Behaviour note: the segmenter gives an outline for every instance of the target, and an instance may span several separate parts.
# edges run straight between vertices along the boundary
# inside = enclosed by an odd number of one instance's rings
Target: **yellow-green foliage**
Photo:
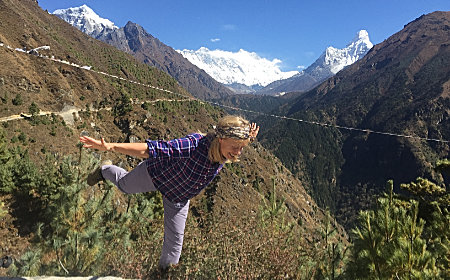
[[[352,231],[354,235],[351,260],[347,266],[346,276],[349,279],[444,279],[449,276],[448,267],[449,246],[448,237],[448,223],[450,219],[449,212],[439,207],[436,202],[432,202],[435,207],[425,206],[425,210],[434,212],[425,220],[421,205],[424,201],[402,199],[394,194],[392,180],[388,184],[388,192],[378,199],[375,210],[361,211],[359,226]],[[430,190],[430,184],[419,179],[417,184],[411,182],[412,189],[417,194],[422,195],[419,186],[425,186],[422,190]],[[447,227],[447,230],[442,231],[442,227]]]
[[[5,209],[5,205],[3,201],[1,202],[0,203],[0,218],[1,218],[7,214],[9,212]]]
[[[442,173],[450,174],[450,161],[448,159],[444,159],[437,162],[436,166],[436,170]]]
[[[407,190],[420,199],[424,201],[432,202],[433,201],[437,202],[442,205],[450,205],[450,193],[448,193],[444,187],[441,187],[430,181],[419,177],[416,181],[408,184],[401,184],[401,188]]]

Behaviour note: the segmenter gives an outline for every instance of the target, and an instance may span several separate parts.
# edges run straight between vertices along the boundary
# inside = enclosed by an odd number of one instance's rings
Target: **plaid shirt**
[[[149,150],[149,157],[146,162],[148,171],[156,188],[160,191],[165,198],[174,203],[185,202],[198,194],[210,183],[223,167],[223,164],[213,163],[208,159],[208,152],[210,141],[208,138],[200,134],[191,134],[184,138],[176,139],[169,141],[159,141],[146,140]]]

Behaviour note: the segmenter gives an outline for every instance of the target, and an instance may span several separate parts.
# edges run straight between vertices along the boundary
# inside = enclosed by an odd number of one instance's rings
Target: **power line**
[[[355,131],[367,133],[378,134],[382,135],[399,137],[416,139],[420,140],[447,143],[449,143],[450,141],[432,138],[429,138],[417,136],[401,134],[397,134],[393,133],[377,131],[369,129],[357,128],[344,126],[333,124],[324,123],[306,120],[271,114],[238,108],[211,102],[208,102],[221,107],[228,108],[234,110],[238,110],[261,115],[265,115],[265,116],[294,121],[311,124],[326,127],[331,127],[344,130]]]
[[[306,120],[260,112],[225,105],[214,102],[208,101],[185,95],[165,89],[135,81],[120,77],[100,71],[93,70],[91,66],[82,66],[52,57],[49,57],[38,53],[38,50],[43,49],[49,49],[50,47],[45,46],[36,48],[30,51],[23,50],[18,48],[14,49],[9,46],[5,46],[2,42],[0,46],[15,51],[26,54],[34,55],[35,56],[75,67],[113,78],[122,80],[131,83],[154,89],[176,95],[189,99],[229,109],[276,118],[300,122],[325,127],[330,127],[344,130],[361,132],[396,137],[415,139],[423,141],[427,141],[445,143],[449,143],[450,141],[446,140],[409,135],[385,132],[362,128],[358,128],[339,125]]]

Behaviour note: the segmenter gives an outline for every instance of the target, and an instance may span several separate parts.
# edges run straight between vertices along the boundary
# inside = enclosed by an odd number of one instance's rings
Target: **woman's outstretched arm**
[[[121,153],[127,155],[143,158],[148,158],[149,154],[148,147],[146,143],[108,143],[104,141],[104,137],[99,140],[86,136],[81,136],[80,141],[85,145],[82,147],[96,149],[102,151],[112,151]]]

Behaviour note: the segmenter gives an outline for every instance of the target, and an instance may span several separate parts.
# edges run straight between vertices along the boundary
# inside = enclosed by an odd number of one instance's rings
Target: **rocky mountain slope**
[[[107,19],[102,18],[95,13],[95,12],[85,4],[79,7],[64,9],[59,9],[54,11],[53,14],[56,15],[77,28],[83,32],[95,38],[101,34],[109,33],[119,28],[113,24],[114,23]]]
[[[133,57],[87,35],[58,18],[45,12],[33,1],[0,0],[0,66],[0,117],[32,114],[30,118],[2,122],[1,130],[5,132],[8,147],[27,151],[34,162],[44,162],[48,155],[62,158],[71,155],[75,157],[79,134],[104,137],[109,141],[128,142],[142,141],[147,138],[158,139],[172,139],[199,130],[207,133],[223,112],[205,103],[190,99],[191,95],[171,77],[162,71],[139,62]],[[237,217],[244,214],[254,218],[263,200],[268,197],[275,182],[280,197],[284,197],[289,217],[303,225],[306,239],[311,240],[319,226],[323,213],[305,191],[303,183],[296,178],[269,152],[256,142],[247,148],[240,163],[226,167],[212,188],[192,202],[192,207],[198,209],[208,204],[209,215]],[[25,250],[14,245],[27,242],[37,226],[30,212],[31,206],[13,196],[1,197],[8,206],[9,227],[18,229],[18,235],[14,242],[3,247],[1,253],[18,258]],[[136,164],[136,159],[113,155],[92,153],[96,156],[108,156],[128,168]],[[71,122],[67,122],[56,113],[66,111],[74,112]],[[178,93],[173,94],[153,88],[146,87],[129,81],[135,81]],[[38,116],[39,111],[56,112],[47,116]],[[136,31],[140,28],[130,23],[129,29]],[[28,51],[42,46],[48,46],[33,52]]]
[[[204,47],[197,50],[177,50],[180,54],[190,62],[188,63],[175,54],[173,50],[145,31],[142,27],[137,24],[129,22],[125,27],[119,28],[110,21],[100,17],[91,9],[84,5],[79,7],[55,10],[54,14],[89,35],[112,45],[124,51],[132,54],[145,63],[155,66],[173,76],[186,88],[196,96],[209,99],[226,98],[231,92],[223,92],[223,88],[211,81],[196,70],[201,69],[217,81],[238,94],[251,93],[275,95],[292,91],[306,91],[335,74],[342,69],[364,56],[373,45],[370,41],[367,31],[363,30],[359,31],[354,39],[344,49],[338,49],[330,46],[323,53],[312,65],[300,73],[296,71],[282,72],[278,66],[280,61],[276,59],[270,61],[260,57],[256,54],[242,50],[235,53],[221,50],[210,50]],[[208,88],[214,91],[210,92],[200,85],[198,81]],[[191,63],[198,67],[198,69],[192,68]]]
[[[303,71],[287,79],[276,81],[257,91],[257,94],[279,95],[288,92],[303,92],[308,91],[328,78],[333,76],[344,68],[352,64],[363,57],[373,46],[369,38],[369,33],[365,30],[360,30],[349,44],[344,49],[338,49],[331,46],[326,49],[317,60]]]
[[[280,108],[278,113],[294,118],[358,128],[364,128],[383,132],[446,140],[450,140],[450,12],[436,12],[423,16],[408,24],[399,32],[372,48],[364,58],[349,66],[315,88]],[[412,181],[419,176],[433,179],[443,184],[443,178],[434,172],[433,165],[438,159],[449,157],[449,143],[367,133],[284,120],[278,121],[266,119],[266,126],[271,128],[263,132],[263,143],[273,151],[295,174],[311,182],[313,195],[322,206],[328,205],[341,215],[341,221],[348,222],[349,214],[367,206],[373,198],[372,194],[383,190],[386,180],[393,179],[397,188],[400,183]]]
[[[166,45],[150,34],[139,25],[135,23],[129,22],[123,27],[119,28],[106,19],[101,18],[91,9],[85,5],[80,7],[56,10],[54,14],[89,35],[97,39],[107,43],[123,51],[131,54],[143,63],[153,66],[167,73],[176,79],[181,85],[198,98],[207,99],[224,97],[233,93],[230,90],[212,78],[202,70],[190,62],[172,48]]]

